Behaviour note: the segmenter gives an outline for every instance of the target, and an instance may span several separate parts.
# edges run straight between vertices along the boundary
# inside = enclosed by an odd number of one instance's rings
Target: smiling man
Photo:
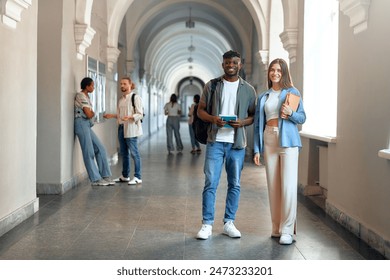
[[[210,123],[208,130],[208,136],[204,166],[205,182],[202,197],[202,226],[197,235],[197,239],[208,239],[212,234],[212,228],[214,221],[216,193],[224,162],[227,175],[228,188],[227,192],[224,219],[223,233],[233,238],[237,238],[241,237],[240,231],[235,227],[234,222],[239,203],[240,193],[240,178],[245,156],[245,149],[247,144],[245,127],[252,124],[254,118],[256,93],[253,87],[239,76],[239,72],[242,66],[240,53],[233,51],[228,51],[223,56],[223,60],[222,67],[224,71],[224,75],[208,82],[205,86],[199,103],[198,112],[198,117],[205,121]],[[227,122],[220,116],[224,116],[231,120]]]

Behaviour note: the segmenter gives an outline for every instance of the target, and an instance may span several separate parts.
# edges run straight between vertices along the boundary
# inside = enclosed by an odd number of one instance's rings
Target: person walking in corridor
[[[125,77],[120,80],[120,87],[122,94],[118,102],[117,110],[117,114],[105,114],[104,118],[116,118],[118,123],[118,138],[120,146],[120,152],[122,156],[122,175],[117,180],[120,182],[128,182],[129,185],[142,184],[142,162],[138,147],[138,137],[142,136],[143,133],[141,121],[143,117],[143,109],[142,100],[135,90],[135,85],[129,77]],[[130,155],[134,163],[134,177],[130,181]]]
[[[293,236],[296,232],[297,198],[298,172],[298,158],[299,150],[302,145],[297,125],[305,123],[306,117],[300,92],[294,87],[290,75],[287,63],[282,59],[275,59],[270,64],[268,70],[268,90],[263,93],[258,97],[254,125],[254,161],[256,165],[260,165],[260,155],[264,155],[267,182],[272,223],[272,228],[271,237],[280,238],[278,243],[286,245],[292,244],[293,240]],[[299,98],[299,104],[295,112],[285,101],[288,94],[294,94],[295,98]]]
[[[82,152],[84,164],[86,168],[89,178],[93,186],[102,186],[113,185],[116,183],[110,179],[111,175],[110,167],[108,161],[106,149],[100,141],[92,129],[95,114],[93,111],[89,95],[94,92],[94,81],[88,77],[82,79],[80,86],[82,91],[76,94],[74,102],[75,115],[74,124],[74,130],[79,140]]]
[[[245,127],[252,124],[254,119],[256,94],[253,87],[239,76],[239,72],[242,66],[240,53],[233,51],[227,51],[223,56],[222,67],[224,71],[224,75],[208,82],[204,87],[199,104],[198,111],[198,116],[204,121],[210,123],[208,131],[208,138],[206,147],[204,169],[205,179],[205,183],[202,195],[202,226],[200,230],[197,234],[198,239],[208,239],[212,234],[212,227],[214,222],[216,195],[224,162],[227,175],[228,188],[227,192],[224,219],[223,233],[233,238],[240,238],[241,234],[234,224],[238,207],[240,195],[240,182],[245,156],[245,149],[247,144]],[[232,117],[232,121],[226,121],[221,115]]]
[[[189,132],[191,143],[192,148],[191,153],[194,154],[196,153],[199,154],[201,153],[200,143],[196,140],[193,125],[194,116],[195,110],[195,106],[199,104],[200,99],[200,95],[199,94],[195,94],[193,98],[193,104],[190,106],[188,115],[189,119],[188,120]]]
[[[166,126],[167,144],[168,154],[171,154],[174,150],[173,139],[172,134],[174,134],[176,143],[176,149],[178,153],[182,153],[183,147],[180,132],[180,119],[182,111],[180,104],[177,101],[177,96],[173,93],[170,97],[170,102],[166,103],[164,107],[164,112],[168,117],[166,122]]]

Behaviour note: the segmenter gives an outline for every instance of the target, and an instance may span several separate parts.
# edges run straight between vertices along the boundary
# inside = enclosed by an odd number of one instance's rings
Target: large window
[[[87,62],[87,76],[93,79],[95,84],[95,91],[89,95],[90,97],[94,113],[95,111],[96,121],[99,122],[103,120],[103,115],[105,111],[105,99],[106,77],[106,73],[105,64],[90,57],[88,57]]]
[[[336,137],[337,127],[337,87],[338,65],[338,20],[339,2],[335,0],[320,1],[316,0],[306,0],[305,5],[304,28],[304,79],[303,83],[305,108],[307,119],[303,127],[304,132],[316,135],[330,137]]]

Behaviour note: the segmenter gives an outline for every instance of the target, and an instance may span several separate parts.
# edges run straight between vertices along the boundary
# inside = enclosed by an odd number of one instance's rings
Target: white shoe
[[[130,185],[141,184],[142,183],[142,179],[140,179],[136,177],[134,177],[131,181],[130,180],[128,184]]]
[[[229,237],[236,238],[240,238],[241,236],[241,234],[239,230],[238,231],[233,222],[234,221],[229,221],[224,224],[223,233],[229,236]]]
[[[289,245],[293,243],[293,236],[289,234],[282,234],[279,241],[279,244],[284,245]]]
[[[207,224],[203,224],[201,229],[200,230],[197,234],[197,239],[200,239],[205,240],[212,235],[212,225]]]
[[[128,177],[124,177],[122,174],[121,176],[113,181],[118,182],[129,182],[130,180],[130,178]]]

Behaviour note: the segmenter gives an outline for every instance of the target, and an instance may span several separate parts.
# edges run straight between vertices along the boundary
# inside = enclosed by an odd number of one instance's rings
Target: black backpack
[[[136,111],[136,109],[134,101],[135,97],[136,94],[134,93],[131,97],[132,107],[133,105],[134,111],[135,113]],[[145,117],[145,113],[143,113],[143,118],[144,118]],[[143,121],[143,120],[142,118],[141,121],[142,123]]]
[[[204,121],[200,119],[197,115],[198,104],[194,105],[193,120],[192,126],[194,131],[195,138],[199,143],[203,144],[207,144],[207,142],[208,134],[207,134],[210,123]],[[206,111],[210,114],[211,114],[212,108],[211,104],[216,87],[218,79],[214,79],[210,82],[212,82],[211,87],[211,93],[209,98],[207,102],[207,106]]]

